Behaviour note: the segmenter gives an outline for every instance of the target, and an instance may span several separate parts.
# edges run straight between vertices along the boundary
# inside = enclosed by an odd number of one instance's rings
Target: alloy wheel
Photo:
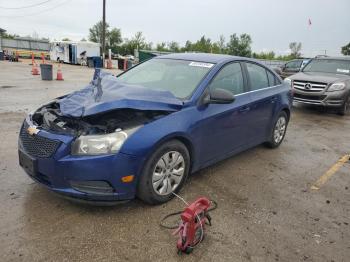
[[[282,140],[285,134],[286,128],[286,118],[284,116],[280,116],[276,123],[274,131],[274,140],[276,144],[279,144]]]

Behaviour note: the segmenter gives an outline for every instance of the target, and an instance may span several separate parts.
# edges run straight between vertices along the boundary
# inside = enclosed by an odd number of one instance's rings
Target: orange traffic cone
[[[34,61],[32,68],[32,75],[40,75],[39,71],[35,62]]]
[[[64,81],[62,71],[59,63],[58,67],[56,80],[62,81],[63,79]]]
[[[123,68],[124,71],[128,70],[127,69],[127,59],[124,59]]]
[[[112,69],[113,68],[112,65],[112,61],[113,60],[109,59],[107,61],[107,69]]]

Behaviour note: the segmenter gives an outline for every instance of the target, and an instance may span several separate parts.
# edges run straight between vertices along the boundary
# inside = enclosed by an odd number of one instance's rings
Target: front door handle
[[[239,109],[240,114],[241,113],[247,112],[251,109],[250,108],[249,106],[245,106]]]

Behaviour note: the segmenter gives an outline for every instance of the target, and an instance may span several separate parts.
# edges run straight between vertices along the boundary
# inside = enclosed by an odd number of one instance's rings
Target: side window
[[[251,63],[246,63],[251,86],[251,90],[258,90],[264,88],[269,87],[269,82],[267,76],[266,69],[258,65]]]
[[[269,84],[269,86],[274,86],[279,84],[277,79],[276,78],[270,71],[266,70],[268,78]]]
[[[286,63],[286,69],[299,69],[301,66],[302,60],[296,60],[294,61],[293,61]]]
[[[224,89],[231,92],[236,95],[244,92],[244,85],[242,71],[240,63],[235,62],[225,66],[225,67],[221,69],[214,79],[210,84],[209,87],[211,90],[219,88]]]

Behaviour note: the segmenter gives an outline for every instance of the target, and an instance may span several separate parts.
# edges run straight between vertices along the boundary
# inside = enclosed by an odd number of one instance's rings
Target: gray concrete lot
[[[350,116],[342,117],[327,111],[306,107],[295,107],[285,141],[279,149],[271,150],[262,146],[249,150],[192,175],[180,195],[190,202],[202,194],[216,200],[219,206],[212,214],[213,226],[208,228],[205,239],[190,256],[176,254],[176,240],[171,231],[160,228],[159,221],[165,215],[183,208],[182,202],[176,199],[159,206],[148,206],[137,200],[115,207],[95,207],[75,204],[60,198],[33,182],[18,165],[17,154],[17,141],[18,131],[27,111],[32,110],[51,99],[82,87],[91,79],[94,70],[77,66],[63,65],[64,82],[45,82],[31,75],[28,62],[20,63],[0,62],[0,261],[211,261],[350,261],[350,164],[346,163],[318,190],[314,191],[309,188],[343,156],[350,153]]]

